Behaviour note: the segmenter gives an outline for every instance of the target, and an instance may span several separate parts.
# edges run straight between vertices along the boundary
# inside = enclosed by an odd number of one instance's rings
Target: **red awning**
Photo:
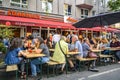
[[[91,31],[93,29],[89,28],[79,28],[79,30],[86,30]]]
[[[74,25],[73,27],[72,24],[64,23],[60,22],[56,22],[44,20],[34,19],[26,18],[16,17],[10,16],[6,16],[0,15],[0,21],[9,21],[14,23],[14,25],[18,25],[31,26],[37,26],[46,27],[59,28],[63,28],[74,29]]]
[[[99,31],[104,31],[111,32],[120,33],[120,30],[119,30],[115,28],[107,27],[109,28],[101,27],[95,27],[91,28],[79,28],[79,30],[83,30],[94,31],[101,32]]]
[[[101,31],[114,32],[120,32],[120,30],[119,30],[115,28],[107,27],[109,28],[101,27],[93,27],[95,28],[91,28],[91,30],[96,31]]]

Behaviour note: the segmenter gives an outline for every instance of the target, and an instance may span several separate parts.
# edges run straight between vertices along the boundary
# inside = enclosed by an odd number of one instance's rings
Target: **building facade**
[[[75,18],[83,18],[88,16],[92,16],[96,14],[100,14],[99,13],[108,11],[107,5],[107,1],[109,0],[0,0],[1,1],[1,5],[4,7],[14,8],[17,9],[28,10],[32,11],[43,12],[62,15],[67,15],[71,16]]]
[[[18,26],[16,27],[21,28],[16,31],[16,34],[19,34],[19,37],[24,37],[26,34],[27,33],[31,32],[32,34],[36,35],[36,34],[41,36],[43,34],[41,33],[49,34],[50,30],[55,30],[55,28],[61,28],[61,26],[66,28],[66,27],[70,28],[71,26],[66,25],[68,24],[64,24],[64,21],[68,23],[73,23],[77,21],[78,20],[80,20],[89,16],[93,16],[102,12],[106,12],[107,11],[106,0],[0,0],[1,12],[1,14],[6,12],[7,16],[19,17],[23,17],[28,18],[28,21],[32,19],[30,18],[34,18],[36,17],[30,17],[33,16],[35,14],[39,15],[40,20],[43,20],[52,21],[48,23],[51,23],[51,24],[47,24],[47,22],[42,25],[39,24],[43,24],[43,23],[39,23],[32,24],[25,22],[25,23],[18,21],[17,24],[14,20],[14,26]],[[10,10],[13,10],[10,14],[9,16],[8,13]],[[25,16],[19,14],[22,14],[23,11]],[[3,12],[1,11],[5,9],[5,12]],[[56,23],[54,22],[59,22],[61,23]],[[9,21],[11,20],[7,20],[5,21]],[[56,24],[57,25],[54,25],[52,24]],[[37,20],[38,18],[38,17],[36,18]],[[12,20],[11,23],[13,22]],[[35,22],[30,22],[33,23]],[[43,26],[45,27],[40,27]]]

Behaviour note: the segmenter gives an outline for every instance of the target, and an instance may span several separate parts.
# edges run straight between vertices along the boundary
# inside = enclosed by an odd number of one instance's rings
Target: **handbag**
[[[97,58],[98,56],[93,52],[89,52],[88,55],[89,58]]]

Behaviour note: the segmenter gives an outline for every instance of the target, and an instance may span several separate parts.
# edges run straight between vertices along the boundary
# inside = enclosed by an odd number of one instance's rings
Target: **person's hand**
[[[42,49],[35,49],[35,53],[40,54],[42,51]]]

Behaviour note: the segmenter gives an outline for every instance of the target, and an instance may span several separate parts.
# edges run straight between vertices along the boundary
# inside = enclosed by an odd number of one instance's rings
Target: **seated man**
[[[47,63],[49,60],[49,56],[50,56],[48,47],[46,47],[48,46],[44,44],[44,42],[43,38],[39,37],[37,37],[34,41],[35,46],[36,44],[35,49],[35,53],[39,54],[42,53],[46,55],[47,56],[35,58],[31,60],[31,70],[32,74],[31,78],[35,78],[36,80],[37,76],[37,71],[39,73],[40,72],[39,65],[40,64]]]
[[[81,52],[76,55],[73,56],[78,59],[83,57],[83,51],[81,42],[78,40],[78,36],[74,35],[72,37],[72,42],[69,46],[70,51],[79,52]],[[69,61],[69,62],[72,68],[73,66],[74,68],[74,65],[72,61]]]

